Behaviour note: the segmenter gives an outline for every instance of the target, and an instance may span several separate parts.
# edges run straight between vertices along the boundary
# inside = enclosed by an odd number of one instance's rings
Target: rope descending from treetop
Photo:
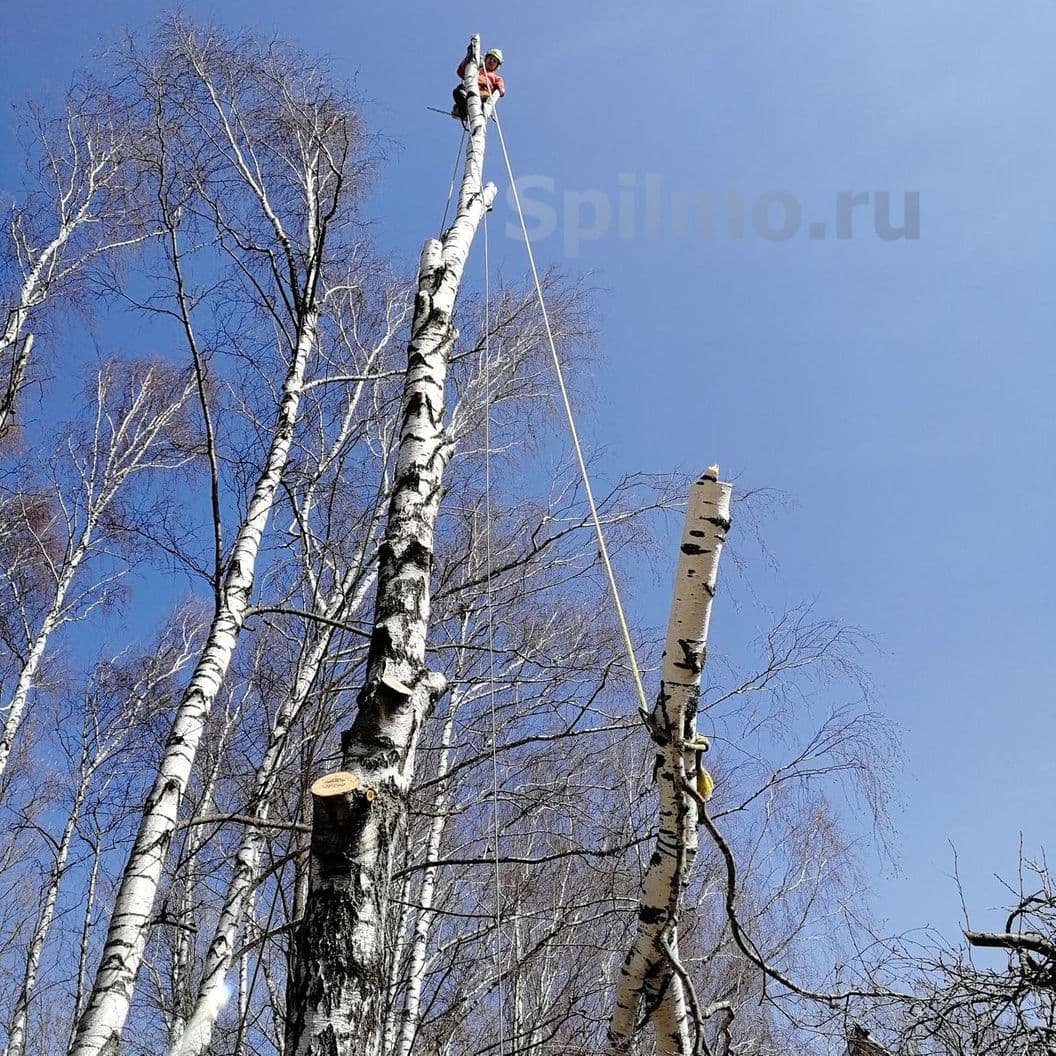
[[[599,552],[606,574],[638,699],[639,714],[648,726],[650,711],[631,636],[605,540],[576,426],[573,412],[554,338],[513,172],[512,167],[499,120],[497,107],[492,113],[518,215],[524,242],[548,341],[579,470],[597,539]]]
[[[490,460],[491,452],[490,418],[491,410],[490,343],[490,279],[488,226],[486,211],[483,217],[484,273],[484,325],[485,437],[485,530],[486,552],[486,602],[488,649],[488,671],[492,776],[492,810],[494,870],[496,990],[498,1011],[498,1056],[504,1056],[504,1044],[502,948],[502,911],[499,839],[500,833],[499,810],[499,791],[496,700],[495,695],[495,662],[494,639],[491,480]]]
[[[456,152],[455,160],[452,172],[443,215],[440,226],[438,237],[442,239],[451,202],[459,163],[462,157],[467,131],[464,126],[459,146]]]

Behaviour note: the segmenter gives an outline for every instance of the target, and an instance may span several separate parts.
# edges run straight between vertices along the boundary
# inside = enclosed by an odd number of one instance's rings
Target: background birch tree
[[[26,490],[28,473],[21,478],[18,490],[0,497],[9,517],[7,531],[12,543],[4,578],[10,605],[18,614],[20,626],[7,634],[14,678],[3,703],[4,723],[0,738],[0,775],[2,779],[53,634],[65,624],[86,619],[97,606],[106,604],[120,570],[106,567],[121,518],[115,507],[130,479],[160,470],[178,468],[186,459],[180,434],[185,405],[190,395],[189,381],[162,364],[140,365],[127,362],[101,370],[92,381],[94,390],[86,394],[95,414],[87,423],[73,424],[66,447],[49,469],[59,469]],[[95,556],[104,569],[81,588],[82,567]]]
[[[1044,854],[1033,860],[1021,858],[1016,882],[1006,884],[1010,898],[1008,912],[990,918],[992,929],[980,930],[977,915],[968,911],[963,891],[964,931],[960,943],[929,932],[901,943],[897,952],[903,972],[913,983],[911,1000],[898,1002],[868,1017],[870,1032],[896,1052],[906,1051],[929,1056],[973,1056],[987,1052],[1005,1056],[1050,1056],[1056,1046],[1056,893]]]
[[[81,293],[87,270],[120,249],[134,245],[145,237],[139,205],[138,173],[129,162],[134,151],[131,129],[108,107],[108,95],[102,83],[84,75],[65,97],[63,114],[54,117],[41,107],[29,107],[24,115],[25,180],[22,194],[11,202],[0,245],[0,296],[5,314],[0,332],[0,442],[9,433],[15,420],[20,393],[28,382],[36,331],[56,309],[85,301]]]

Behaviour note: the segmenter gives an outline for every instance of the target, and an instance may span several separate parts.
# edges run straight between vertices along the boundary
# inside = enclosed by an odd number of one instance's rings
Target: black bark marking
[[[698,639],[680,639],[678,644],[683,653],[683,659],[674,664],[675,668],[688,671],[695,675],[701,672],[703,664],[702,650]]]
[[[639,910],[639,919],[643,924],[651,926],[659,923],[665,920],[667,916],[667,912],[665,907],[654,907],[642,905]]]

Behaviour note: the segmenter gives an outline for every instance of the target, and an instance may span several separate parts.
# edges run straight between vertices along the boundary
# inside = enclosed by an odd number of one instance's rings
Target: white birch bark
[[[72,1047],[76,1024],[80,1014],[84,997],[85,984],[88,968],[90,939],[92,930],[96,891],[99,877],[101,855],[100,844],[101,835],[97,830],[92,845],[92,862],[85,894],[85,905],[81,925],[78,948],[77,967],[71,1007],[72,1011],[67,1049]]]
[[[717,468],[712,467],[693,485],[689,495],[662,664],[660,693],[650,718],[650,733],[658,747],[656,777],[659,789],[659,828],[655,849],[641,885],[638,931],[619,972],[614,1008],[605,1045],[606,1056],[622,1056],[631,1051],[638,1014],[644,998],[660,999],[659,1007],[652,1008],[658,1054],[686,1056],[693,1052],[684,989],[664,948],[677,958],[677,928],[681,899],[697,850],[697,808],[687,788],[697,776],[696,713],[711,609],[720,554],[729,524],[730,485],[717,481]]]
[[[421,1023],[421,1004],[429,937],[436,916],[434,904],[438,871],[437,866],[428,866],[425,871],[417,901],[418,913],[413,933],[411,952],[407,975],[408,981],[403,1007],[399,1041],[393,1056],[409,1056]],[[432,807],[432,817],[425,853],[426,861],[433,862],[439,860],[441,843],[447,821],[447,808],[448,798],[446,777],[455,717],[458,710],[456,703],[452,700],[441,735],[441,746],[437,777],[438,784]]]
[[[22,724],[40,665],[52,634],[59,622],[69,589],[90,547],[95,523],[94,519],[87,524],[70,551],[55,586],[50,604],[38,628],[21,668],[10,698],[1,709],[7,715],[0,736],[0,778],[5,773],[15,739]]]
[[[0,440],[4,437],[9,429],[15,412],[17,397],[25,382],[34,341],[34,334],[26,334],[17,348],[13,347],[18,339],[18,333],[22,324],[15,320],[9,321],[8,329],[12,331],[12,336],[8,338],[4,336],[6,347],[12,349],[9,353],[11,360],[3,390],[0,394]],[[4,347],[0,345],[0,353],[4,352]]]
[[[3,397],[0,401],[0,438],[8,430],[10,417],[14,412],[17,394],[24,380],[34,339],[34,334],[23,334],[31,311],[45,300],[50,285],[61,259],[61,252],[75,231],[89,219],[92,191],[70,215],[65,212],[65,202],[60,198],[60,221],[53,238],[42,247],[28,266],[16,295],[18,301],[8,311],[3,329],[0,333],[0,356],[20,345],[17,351],[11,351],[12,362]]]
[[[151,915],[163,867],[202,731],[217,693],[229,667],[249,605],[260,546],[289,452],[308,360],[316,338],[317,311],[313,305],[304,314],[281,395],[269,451],[229,556],[220,603],[194,672],[178,707],[153,787],[144,806],[142,820],[121,879],[99,968],[70,1056],[108,1056],[116,1047],[129,1010],[134,983],[143,958]]]
[[[207,839],[207,827],[194,823],[212,813],[217,784],[224,753],[223,748],[230,734],[234,717],[229,711],[218,739],[212,764],[204,778],[194,814],[188,818],[187,838],[178,855],[179,862],[170,890],[170,899],[175,902],[172,965],[169,984],[173,1011],[169,1031],[169,1044],[176,1052],[190,1021],[194,1021],[193,1010],[188,1013],[182,998],[189,988],[194,949],[193,936],[197,934],[194,893],[197,882],[195,875],[195,861]]]
[[[53,920],[60,887],[65,873],[71,843],[94,767],[88,767],[82,774],[75,792],[70,812],[55,850],[44,893],[44,901],[29,941],[23,980],[8,1029],[8,1040],[4,1056],[23,1056],[25,1051],[29,1006],[36,984],[45,943]]]
[[[193,621],[180,620],[173,625],[171,637],[167,634],[151,662],[126,690],[116,718],[107,720],[98,708],[98,700],[115,669],[110,662],[99,665],[102,673],[98,680],[94,674],[84,694],[79,759],[68,812],[61,835],[53,843],[53,856],[43,894],[43,902],[28,943],[22,985],[10,1021],[5,1056],[22,1056],[26,1049],[26,1033],[30,1004],[38,978],[42,956],[54,919],[60,889],[72,872],[79,888],[86,888],[84,916],[81,928],[76,974],[73,990],[73,1020],[80,1003],[100,859],[98,838],[81,837],[92,849],[92,860],[86,885],[78,863],[69,864],[70,848],[93,782],[101,772],[107,781],[113,769],[115,757],[141,719],[140,706],[156,687],[171,680],[187,662],[190,650],[189,636],[193,636]]]
[[[234,1047],[234,1056],[243,1056],[245,1049],[245,1042],[251,995],[250,991],[249,960],[247,955],[243,954],[239,959],[238,970],[238,1027]],[[254,896],[252,892],[247,900],[247,915],[252,916],[253,910]]]
[[[226,977],[232,965],[238,936],[256,883],[259,864],[267,837],[265,827],[249,824],[246,828],[237,853],[225,898],[206,956],[203,973],[190,1019],[196,1028],[184,1034],[173,1049],[173,1056],[203,1056],[211,1042],[216,1015],[221,1008],[223,995],[227,993]],[[264,755],[257,769],[248,817],[265,822],[269,815],[270,799],[285,756],[289,734],[307,701],[335,631],[335,622],[322,623],[319,635],[298,671],[294,686],[279,708],[273,721]],[[358,566],[349,570],[333,594],[322,615],[330,622],[355,610],[362,599],[350,594],[359,571]]]
[[[414,769],[418,731],[444,690],[444,679],[425,665],[435,525],[450,444],[444,425],[444,390],[449,352],[455,337],[451,315],[474,234],[495,193],[494,185],[482,185],[486,123],[477,86],[479,39],[471,39],[464,80],[468,95],[470,135],[455,219],[441,240],[429,239],[422,249],[402,405],[400,443],[384,539],[380,547],[375,622],[355,724],[342,738],[343,766],[348,778],[335,795],[317,782],[313,789],[314,808],[310,885],[305,917],[299,929],[288,995],[287,1056],[352,1056],[379,1027],[374,998],[384,984],[382,950],[392,838],[406,811],[405,798]]]
[[[368,530],[342,577],[328,598],[320,597],[317,574],[312,570],[313,536],[308,530],[301,531],[304,548],[304,574],[321,619],[315,624],[317,634],[297,668],[293,686],[274,714],[265,751],[256,771],[253,790],[244,813],[250,820],[267,821],[275,783],[285,760],[290,732],[302,713],[329,650],[339,620],[346,620],[360,608],[375,577],[361,574],[366,556],[373,547],[374,532]],[[227,991],[226,976],[231,969],[237,940],[252,901],[266,838],[265,827],[250,824],[246,827],[236,855],[226,894],[207,952],[202,976],[190,1018],[196,1025],[194,1032],[173,1040],[181,1042],[173,1051],[182,1056],[199,1056],[209,1049],[216,1017],[208,1013],[211,1008],[219,1011],[221,998]],[[319,465],[329,465],[346,447],[364,390],[362,380],[350,394],[338,429]],[[315,501],[315,485],[305,495],[297,520],[306,527]],[[243,991],[248,983],[246,956],[241,957],[239,1000],[248,1004],[251,995]],[[380,344],[370,351],[365,365],[368,370],[391,335],[387,333]],[[244,1032],[244,1017],[240,1019],[240,1037]]]
[[[41,240],[28,233],[25,213],[16,208],[7,224],[20,275],[16,289],[8,291],[6,317],[0,330],[0,365],[10,358],[0,390],[0,439],[9,429],[16,410],[18,392],[24,386],[35,335],[26,332],[32,313],[46,301],[51,292],[100,254],[143,241],[143,234],[117,234],[112,224],[117,218],[112,209],[108,210],[105,200],[118,180],[127,144],[122,134],[105,123],[94,123],[85,100],[68,99],[66,121],[60,128],[54,142],[43,124],[38,127],[41,171],[49,185],[40,209],[55,217],[55,223]],[[89,243],[70,248],[86,232],[92,232]]]

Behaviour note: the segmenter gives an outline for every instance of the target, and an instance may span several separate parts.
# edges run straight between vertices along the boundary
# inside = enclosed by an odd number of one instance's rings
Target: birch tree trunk
[[[470,135],[455,219],[441,240],[429,239],[422,249],[403,394],[400,442],[386,528],[381,545],[373,632],[355,722],[342,738],[343,773],[318,780],[312,789],[314,808],[309,895],[304,919],[296,934],[293,968],[288,982],[286,1056],[349,1056],[365,1050],[370,1034],[379,1028],[374,1000],[384,982],[383,938],[393,839],[406,814],[406,795],[413,775],[418,732],[446,688],[443,676],[425,667],[435,527],[444,471],[452,449],[444,427],[444,389],[449,353],[456,335],[452,322],[454,304],[475,231],[494,198],[495,185],[482,185],[486,122],[478,91],[479,38],[473,37],[467,55],[464,83],[468,94]]]
[[[6,313],[0,325],[0,440],[9,430],[15,416],[19,392],[25,385],[35,338],[30,329],[34,315],[49,298],[103,254],[142,242],[147,236],[137,222],[137,208],[125,170],[133,148],[126,128],[113,125],[93,83],[75,84],[65,99],[66,115],[52,122],[33,111],[33,132],[29,170],[39,172],[39,185],[20,203],[14,204],[4,224],[12,258],[10,270],[3,270],[15,278],[0,295]]]
[[[70,1056],[104,1056],[119,1046],[179,810],[214,701],[228,674],[250,606],[265,536],[300,424],[309,362],[324,361],[318,350],[321,313],[332,316],[332,279],[343,287],[350,273],[332,264],[342,256],[354,260],[363,139],[349,94],[299,51],[244,37],[232,41],[174,16],[165,20],[149,49],[130,41],[122,53],[129,75],[121,80],[143,140],[142,177],[154,196],[161,224],[169,236],[165,249],[168,291],[166,313],[182,331],[198,381],[198,400],[209,464],[209,498],[212,515],[214,614],[189,682],[174,706],[170,731],[119,883],[95,981],[76,1032]],[[247,431],[241,434],[213,418],[229,392]],[[224,511],[237,510],[225,557]],[[195,327],[213,327],[208,353]],[[235,436],[229,453],[217,447],[221,435]],[[225,360],[239,367],[227,378],[218,369]],[[202,247],[215,248],[217,256],[201,258]]]
[[[85,905],[71,998],[74,1014],[79,1003],[100,862],[98,829],[94,838],[80,831],[83,816],[94,814],[102,804],[105,788],[122,766],[122,754],[140,731],[148,701],[178,674],[190,657],[194,622],[179,620],[166,630],[147,663],[123,665],[119,658],[99,662],[89,678],[79,705],[81,731],[75,757],[70,744],[71,777],[70,801],[61,835],[53,839],[41,825],[39,831],[49,842],[52,857],[42,895],[42,903],[27,945],[22,983],[8,1026],[8,1043],[3,1056],[21,1056],[36,1049],[26,1041],[29,1016],[49,935],[57,915],[59,920],[70,910],[59,906],[59,897],[84,897]],[[92,850],[90,867],[70,854],[76,838]],[[48,1027],[54,1016],[41,998],[42,1009],[39,1018],[47,1037],[57,1033]],[[57,942],[60,949],[73,937],[60,928]],[[62,716],[60,725],[71,725],[73,717]],[[93,784],[101,777],[102,788],[93,790]]]
[[[196,861],[206,843],[207,827],[196,823],[212,813],[223,755],[223,745],[230,736],[233,720],[229,712],[218,735],[214,758],[201,779],[201,789],[194,812],[189,816],[186,840],[177,854],[177,862],[170,884],[168,901],[176,906],[171,912],[173,939],[169,985],[172,1013],[169,1028],[169,1044],[174,1051],[179,1051],[179,1045],[194,1015],[188,1012],[186,999],[191,987],[191,974],[198,931],[196,896],[200,880],[195,875]]]
[[[49,607],[35,635],[21,668],[10,699],[0,710],[6,712],[6,719],[0,732],[0,779],[6,771],[15,739],[21,726],[40,665],[52,634],[59,622],[67,594],[81,564],[90,549],[95,522],[93,517],[84,528],[80,536],[69,550],[54,590]]]
[[[202,1056],[209,1048],[216,1019],[228,992],[225,981],[236,951],[236,941],[256,882],[260,859],[267,837],[264,827],[248,824],[235,859],[231,879],[206,957],[202,978],[186,1030],[172,1050],[173,1056]],[[257,769],[249,817],[262,822],[268,819],[271,797],[285,754],[289,734],[307,701],[335,631],[337,618],[356,609],[359,598],[349,596],[359,572],[358,567],[353,567],[336,589],[323,614],[328,620],[298,671],[296,683],[277,711],[263,758]]]
[[[337,560],[320,553],[316,534],[309,530],[313,511],[329,504],[318,495],[323,468],[334,465],[335,481],[339,479],[342,454],[355,440],[355,426],[365,418],[360,408],[367,374],[394,336],[388,321],[380,340],[367,354],[357,382],[346,398],[338,426],[328,447],[320,454],[318,475],[306,492],[294,518],[303,550],[304,579],[312,602],[312,635],[307,639],[293,676],[293,684],[275,712],[244,814],[248,819],[232,868],[231,877],[205,959],[204,968],[187,1028],[171,1051],[178,1056],[200,1056],[207,1051],[213,1035],[216,1016],[228,991],[225,981],[234,961],[237,940],[253,897],[261,858],[268,838],[264,824],[269,816],[271,799],[286,758],[290,734],[305,709],[330,650],[337,628],[360,610],[376,577],[366,568],[376,544],[375,523],[380,524],[384,505],[380,494],[375,513],[328,597],[322,593],[315,563],[326,567]],[[241,957],[239,1000],[248,1005],[246,958]],[[386,301],[386,317],[400,306]],[[240,1018],[240,1031],[244,1034],[244,1016]]]
[[[54,916],[60,887],[66,872],[70,846],[75,832],[86,793],[94,768],[85,763],[63,831],[54,852],[54,860],[48,876],[43,905],[34,927],[28,946],[24,976],[9,1026],[5,1056],[24,1056],[30,1000],[35,989],[44,947]]]
[[[686,994],[678,964],[677,930],[682,896],[697,852],[697,807],[688,789],[698,780],[699,752],[706,743],[696,735],[696,716],[710,615],[720,554],[729,524],[730,485],[717,480],[718,467],[712,467],[692,486],[688,502],[662,663],[660,693],[649,720],[650,735],[657,745],[656,778],[659,790],[659,827],[655,849],[641,885],[638,932],[621,967],[605,1050],[606,1056],[622,1056],[630,1052],[640,1008],[645,998],[656,1030],[657,1051],[664,1056],[689,1056],[694,1050],[692,1024],[686,1008]]]
[[[264,468],[256,482],[246,514],[232,546],[219,605],[194,672],[178,706],[156,778],[145,805],[140,826],[121,879],[97,975],[71,1051],[71,1056],[108,1056],[117,1047],[144,952],[150,918],[183,792],[187,785],[200,737],[217,693],[229,667],[249,605],[260,546],[289,451],[308,359],[315,340],[317,308],[310,304],[301,320],[297,341],[281,394],[277,418]]]
[[[403,1004],[403,1011],[398,1047],[392,1050],[387,1045],[383,1050],[387,1055],[391,1050],[394,1056],[409,1056],[420,1027],[422,1010],[421,1005],[429,937],[436,914],[434,903],[439,869],[434,865],[429,865],[425,870],[418,898],[418,915],[414,926],[410,960],[407,976],[407,990]],[[453,699],[442,730],[437,777],[438,782],[437,791],[432,804],[432,818],[425,850],[425,860],[430,863],[439,860],[441,843],[447,821],[448,793],[446,780],[453,728],[458,709]]]
[[[89,964],[89,950],[101,858],[100,842],[101,834],[96,830],[91,846],[92,861],[85,893],[85,903],[80,931],[75,979],[71,1008],[72,1014],[69,1027],[67,1049],[72,1048],[76,1024],[82,1007]]]

